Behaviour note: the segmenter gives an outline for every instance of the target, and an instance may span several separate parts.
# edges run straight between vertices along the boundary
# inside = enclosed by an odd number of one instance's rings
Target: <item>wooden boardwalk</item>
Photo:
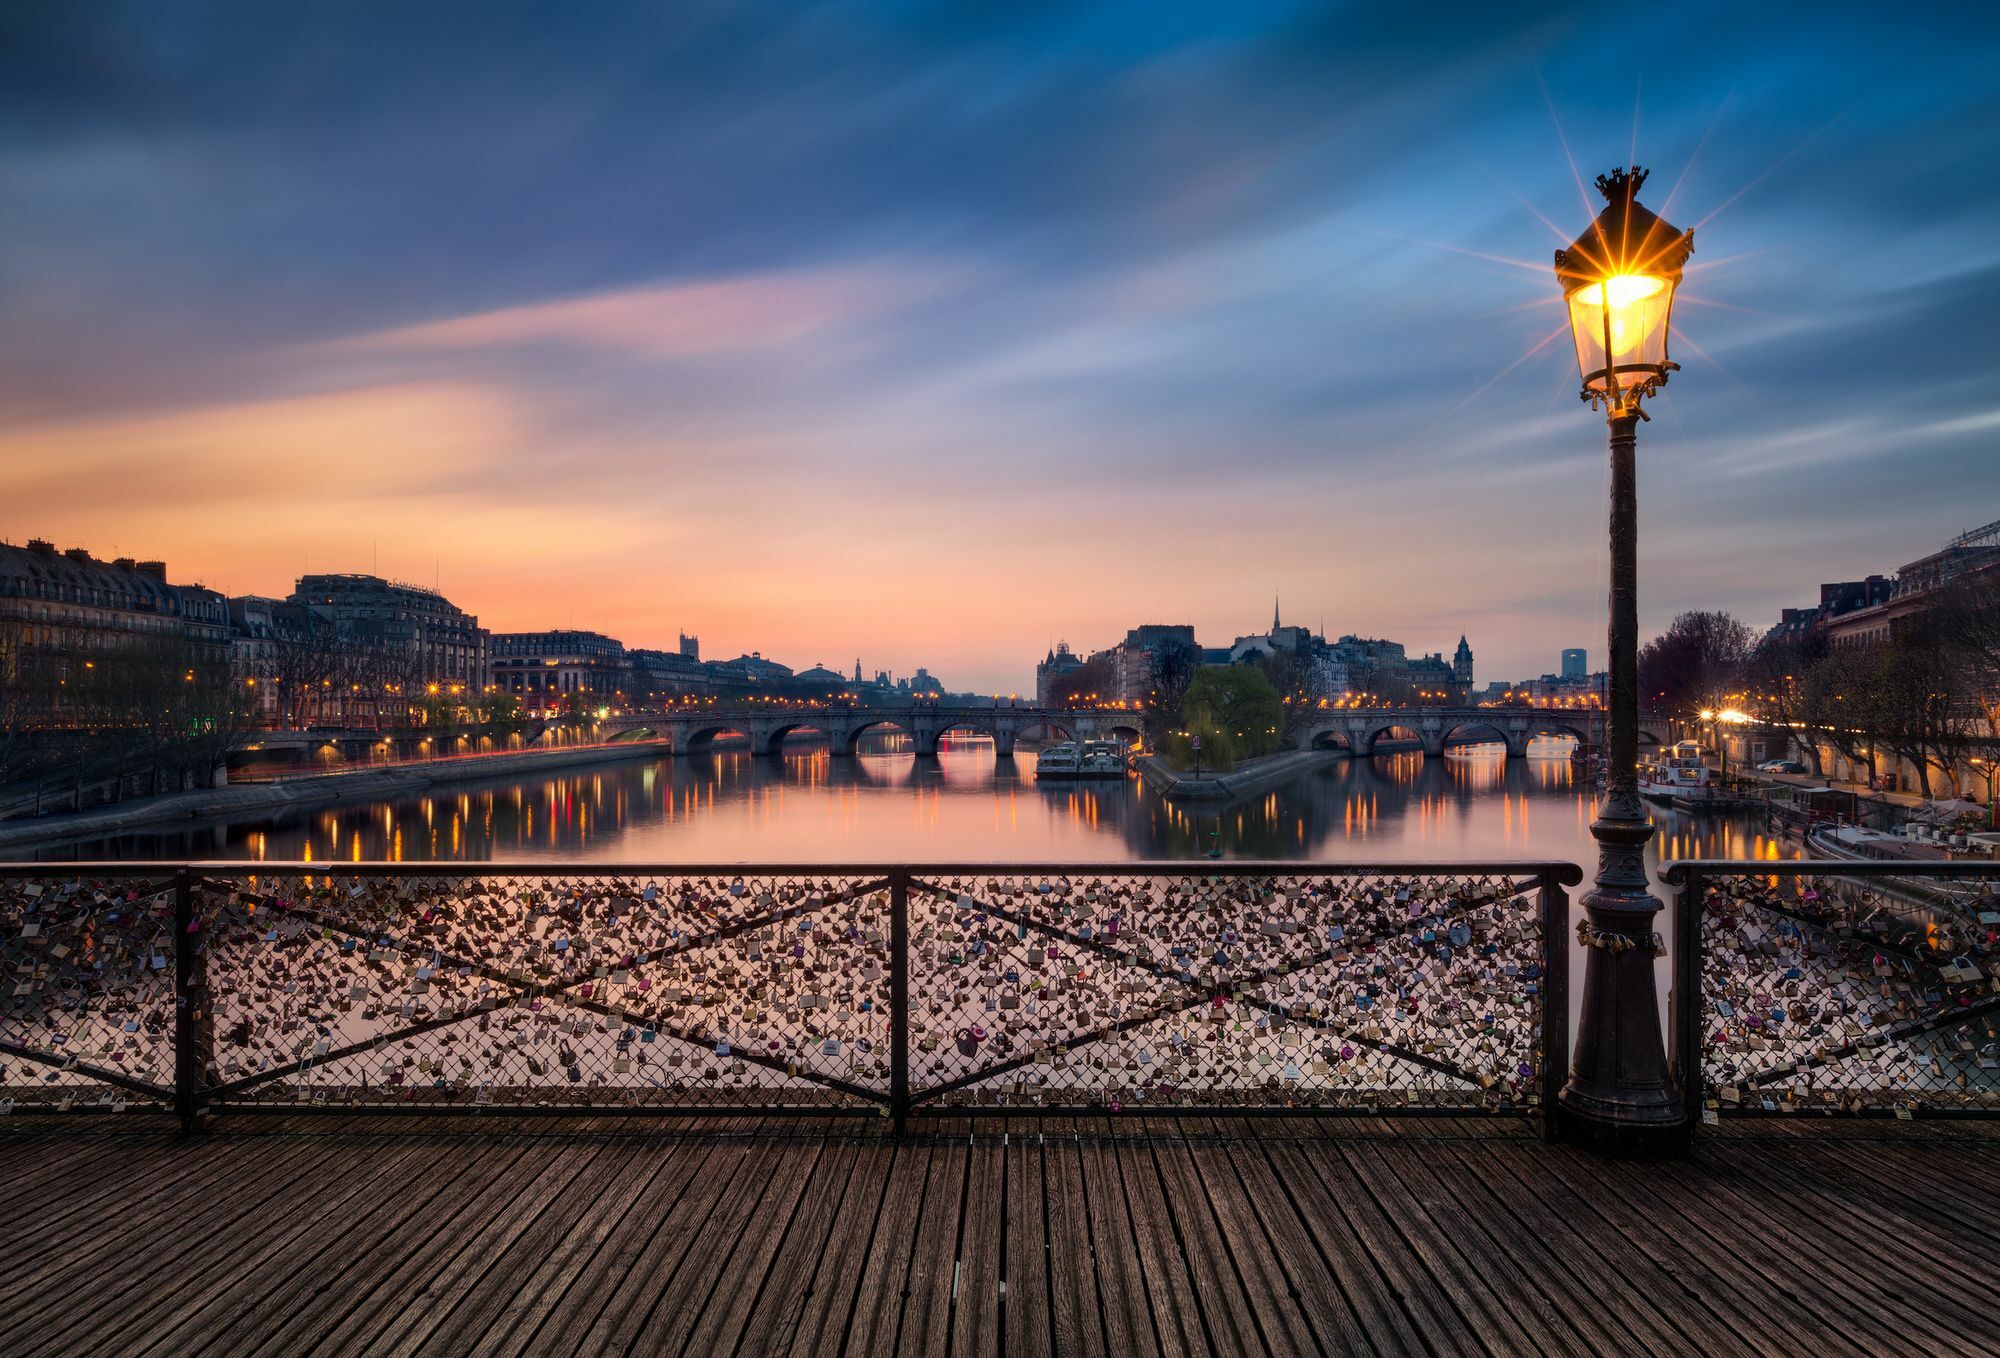
[[[1336,1354],[2000,1354],[2000,1126],[1758,1121],[1709,1131],[1689,1160],[1634,1167],[1543,1144],[1518,1123],[1340,1119],[927,1122],[900,1145],[876,1125],[834,1121],[581,1122],[244,1119],[189,1143],[129,1122],[0,1123],[0,1354],[135,1354]]]

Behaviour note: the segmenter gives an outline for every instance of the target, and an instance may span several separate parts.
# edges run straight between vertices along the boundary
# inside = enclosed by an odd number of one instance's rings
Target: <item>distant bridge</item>
[[[700,753],[724,735],[742,735],[757,755],[776,755],[787,737],[799,732],[824,735],[836,755],[852,755],[865,732],[884,728],[909,734],[919,755],[935,755],[941,738],[954,731],[990,736],[999,755],[1011,755],[1022,733],[1048,727],[1071,739],[1135,739],[1141,734],[1139,713],[1127,710],[1067,709],[1032,706],[962,707],[924,705],[892,708],[836,708],[768,705],[632,714],[599,720],[596,731],[605,739],[664,739],[676,753]],[[1567,736],[1592,749],[1604,743],[1606,714],[1599,710],[1460,707],[1327,709],[1313,715],[1296,734],[1294,743],[1302,748],[1344,748],[1356,757],[1371,756],[1380,740],[1415,739],[1427,755],[1439,758],[1449,744],[1502,743],[1511,757],[1524,757],[1530,740],[1541,735]],[[1641,744],[1661,744],[1666,737],[1665,722],[1641,718]]]
[[[1295,738],[1302,748],[1345,748],[1355,757],[1371,756],[1380,740],[1415,739],[1428,757],[1440,757],[1448,745],[1501,742],[1510,757],[1525,757],[1529,741],[1540,735],[1570,736],[1587,748],[1599,748],[1605,743],[1608,714],[1602,710],[1510,707],[1443,706],[1415,706],[1403,708],[1377,707],[1321,710],[1308,720]],[[1640,745],[1661,745],[1668,737],[1666,721],[1641,714]]]
[[[759,705],[730,709],[718,707],[604,718],[595,724],[600,738],[665,739],[675,753],[696,753],[709,748],[718,737],[734,733],[746,737],[755,755],[777,755],[785,739],[795,733],[823,734],[836,755],[853,755],[863,734],[884,728],[909,734],[919,755],[935,755],[941,738],[954,731],[990,736],[999,755],[1012,755],[1019,736],[1032,729],[1051,728],[1072,739],[1137,739],[1141,733],[1139,714],[1131,711],[1073,710],[1027,706],[999,707],[958,707],[926,704],[892,708],[841,708]]]

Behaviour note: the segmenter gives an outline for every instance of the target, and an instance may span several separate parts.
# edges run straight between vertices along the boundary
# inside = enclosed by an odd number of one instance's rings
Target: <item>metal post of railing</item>
[[[205,985],[204,949],[194,905],[190,868],[183,866],[176,870],[174,881],[174,927],[175,1003],[174,1038],[174,1106],[182,1134],[192,1134],[197,1128],[202,1058],[200,1035],[208,1004]]]
[[[908,869],[899,867],[890,872],[890,1112],[897,1137],[904,1135],[910,1105],[909,1036],[909,933],[908,906],[910,875]]]
[[[1702,1077],[1702,920],[1706,878],[1698,867],[1675,867],[1668,872],[1668,884],[1679,884],[1674,899],[1674,941],[1669,1022],[1673,1040],[1669,1061],[1679,1083],[1691,1128],[1699,1128],[1705,1095]]]
[[[1540,1093],[1545,1139],[1553,1141],[1561,1135],[1558,1095],[1568,1077],[1570,1047],[1569,962],[1569,897],[1564,880],[1581,881],[1580,871],[1574,868],[1544,868],[1539,875],[1539,907],[1541,939],[1542,995]]]

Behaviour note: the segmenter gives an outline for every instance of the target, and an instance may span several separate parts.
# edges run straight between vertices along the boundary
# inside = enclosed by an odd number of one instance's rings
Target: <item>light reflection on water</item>
[[[553,860],[578,862],[1095,861],[1229,857],[1362,862],[1542,858],[1595,863],[1589,829],[1596,789],[1567,759],[1565,743],[1539,741],[1528,759],[1508,761],[1499,746],[1474,747],[1431,761],[1414,752],[1332,763],[1259,798],[1216,811],[1170,804],[1134,779],[1113,783],[1036,783],[1032,751],[997,761],[988,742],[962,742],[920,762],[898,736],[882,736],[852,760],[806,746],[773,761],[736,753],[602,765],[581,771],[475,785],[408,799],[72,845],[44,855],[53,858],[219,858],[276,860]],[[1653,857],[1797,857],[1797,852],[1743,819],[1691,818],[1656,808]]]

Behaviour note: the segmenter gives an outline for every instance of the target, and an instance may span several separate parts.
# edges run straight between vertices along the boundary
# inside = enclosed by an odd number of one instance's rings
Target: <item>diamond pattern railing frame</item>
[[[927,1078],[911,1095],[912,1106],[1034,1112],[1140,1109],[1289,1111],[1303,1109],[1482,1111],[1535,1106],[1552,1097],[1565,1052],[1544,1050],[1544,1032],[1560,1044],[1567,1024],[1544,1024],[1550,993],[1567,987],[1561,968],[1567,909],[1564,882],[1536,874],[1454,869],[1233,864],[1206,871],[1181,865],[1109,865],[1044,873],[1008,869],[956,874],[931,869],[911,884],[938,917],[918,934],[919,958],[928,944],[952,951],[926,965],[932,979],[979,966],[985,994],[922,994],[911,1029],[931,1039],[911,1070]],[[1008,1042],[1018,1015],[1036,992],[1081,990],[1091,1018],[1061,1032],[1032,1024],[1024,1041]],[[1507,972],[1518,993],[1481,1005],[1466,998]],[[1033,1073],[1035,1082],[992,1097],[996,1080]],[[1456,1052],[1443,1050],[1454,1029],[1473,1029]],[[1502,917],[1511,906],[1533,924],[1523,931]],[[1083,1052],[1082,1074],[1066,1069]]]
[[[1185,1113],[1346,1111],[1453,1113],[1550,1107],[1567,1067],[1567,890],[1581,875],[1569,864],[703,865],[281,864],[0,864],[0,958],[10,959],[0,1003],[0,1062],[60,1072],[61,1090],[34,1089],[22,1106],[169,1106],[185,1123],[228,1108],[790,1113],[910,1115],[914,1110],[1030,1114],[1162,1109]],[[1035,957],[1026,1014],[984,1031],[1002,1001],[991,986],[973,1001],[963,956],[1005,949]],[[50,949],[59,919],[90,930],[91,991],[52,989]],[[1161,942],[1163,908],[1204,910],[1181,944]],[[1080,1021],[1028,1032],[1043,998]],[[1452,990],[1458,984],[1507,1012],[1504,1025]],[[945,988],[978,1008],[932,1013]],[[1067,920],[1117,900],[1123,918]],[[105,936],[107,924],[146,933],[143,945]],[[1153,1079],[1153,1045],[1162,1065],[1201,1073]],[[151,1054],[152,1078],[119,1066]],[[0,1064],[0,1101],[17,1092]]]
[[[1662,876],[1676,891],[1670,1055],[1691,1117],[1698,1123],[1728,1115],[1812,1113],[1870,1116],[1992,1116],[2000,1113],[2000,866],[1989,862],[1823,861],[1759,862],[1700,860],[1667,864]]]
[[[138,1105],[172,1107],[180,1079],[175,1001],[178,994],[178,865],[118,864],[74,868],[39,866],[0,876],[0,1114],[22,1108],[82,1111]]]

